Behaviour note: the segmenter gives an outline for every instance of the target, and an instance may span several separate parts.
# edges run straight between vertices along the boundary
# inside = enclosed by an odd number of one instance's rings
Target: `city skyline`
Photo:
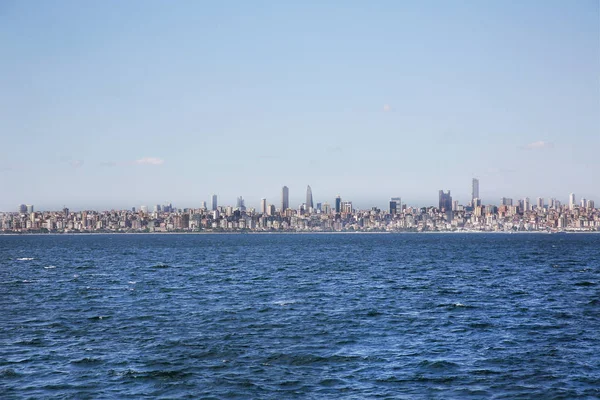
[[[564,199],[571,191],[583,197],[600,199],[600,185],[592,181],[594,171],[600,170],[600,96],[598,73],[600,69],[599,2],[530,1],[522,3],[497,1],[476,3],[447,2],[321,3],[274,2],[260,7],[239,1],[224,3],[185,2],[175,5],[151,1],[80,3],[59,0],[32,5],[18,1],[0,9],[0,48],[4,57],[0,67],[0,135],[3,151],[0,161],[0,210],[12,210],[23,201],[56,210],[66,203],[85,208],[103,209],[164,202],[193,205],[218,192],[219,201],[233,204],[240,194],[256,205],[263,196],[278,206],[282,184],[290,187],[290,203],[300,203],[304,186],[310,184],[316,199],[352,198],[355,205],[385,205],[391,195],[400,195],[411,204],[435,204],[437,189],[451,190],[453,198],[465,203],[471,199],[470,179],[481,180],[481,199],[554,197]]]
[[[290,202],[289,191],[289,186],[282,186],[279,200],[271,200],[267,197],[262,197],[255,202],[251,200],[246,207],[247,198],[241,195],[235,196],[235,202],[219,202],[219,194],[213,193],[210,197],[210,210],[214,211],[221,207],[232,207],[235,203],[235,208],[252,208],[263,211],[271,206],[278,210],[293,209],[304,207],[308,209],[313,208],[318,204],[327,204],[336,212],[340,212],[346,202],[351,201],[353,209],[369,209],[373,207],[384,209],[392,202],[401,202],[401,197],[391,195],[382,202],[362,203],[349,196],[336,195],[333,199],[317,197],[319,201],[314,201],[311,185],[308,185],[303,196],[296,196],[291,198],[299,198],[298,202]],[[578,205],[584,206],[587,200],[595,201],[594,197],[578,196],[574,193],[569,193],[565,198],[550,196],[501,197],[497,199],[490,199],[474,197],[475,194],[479,195],[479,179],[472,177],[471,186],[471,197],[467,200],[460,200],[452,196],[452,190],[441,189],[437,191],[438,195],[437,201],[426,204],[405,200],[401,203],[415,207],[436,207],[440,209],[454,210],[456,205],[471,206],[492,205],[497,206],[518,204],[524,201],[526,208],[534,203],[537,207],[544,206],[553,207],[555,203],[568,205],[571,210]],[[108,208],[100,208],[80,207],[76,205],[71,205],[72,210],[121,210],[134,208],[162,207],[167,204],[171,208],[173,201],[165,200]],[[11,212],[17,209],[21,212],[32,212],[36,203],[19,203],[12,209],[0,210],[0,212]],[[186,204],[176,207],[180,209],[187,208],[207,208],[208,201],[200,200],[190,204]],[[37,207],[35,211],[55,211],[68,206],[64,203],[61,207],[53,208]]]
[[[575,195],[571,193],[568,205],[550,198],[547,206],[541,197],[535,204],[528,197],[513,203],[512,199],[502,198],[502,205],[481,205],[477,198],[468,205],[461,205],[451,197],[451,192],[439,190],[439,207],[415,207],[402,203],[401,197],[391,197],[388,209],[371,208],[363,210],[356,208],[350,200],[342,201],[340,196],[336,197],[334,209],[327,203],[317,203],[316,208],[303,204],[296,209],[280,210],[262,198],[260,210],[245,207],[245,201],[242,196],[238,197],[236,206],[219,206],[214,211],[205,207],[179,209],[171,204],[155,205],[151,213],[146,205],[128,210],[92,210],[74,211],[67,208],[57,211],[35,211],[34,205],[19,205],[19,212],[5,213],[0,212],[0,234],[29,233],[85,233],[222,232],[446,232],[598,232],[600,228],[600,209],[596,208],[593,200],[581,199],[579,205],[575,204]],[[309,204],[312,199],[307,196]]]

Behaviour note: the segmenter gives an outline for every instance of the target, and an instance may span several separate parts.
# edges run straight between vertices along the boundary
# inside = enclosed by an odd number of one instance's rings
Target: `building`
[[[390,209],[389,213],[393,215],[396,215],[401,208],[401,198],[399,197],[392,197],[389,204]]]
[[[542,197],[538,197],[537,200],[537,209],[540,210],[544,208],[544,199]]]
[[[217,210],[218,206],[217,199],[217,195],[215,194],[212,195],[212,199],[211,210],[213,211]]]
[[[513,200],[510,198],[508,198],[502,197],[501,201],[501,205],[510,206],[514,205],[513,204]]]
[[[260,211],[261,209],[261,214],[266,215],[267,211],[267,203],[266,198],[263,198],[262,197],[260,205],[261,203]]]
[[[241,211],[245,211],[245,202],[242,196],[237,197],[236,208],[240,210]]]
[[[34,212],[34,206],[32,205],[26,205],[26,212],[31,214],[32,213]]]
[[[472,181],[472,203],[474,206],[474,200],[480,198],[479,193],[479,180],[475,178],[473,178]]]
[[[575,208],[575,194],[573,193],[572,192],[569,196],[569,209],[572,210]]]
[[[592,211],[595,207],[594,201],[592,200],[587,200],[587,202],[586,207],[588,211]]]
[[[306,211],[310,212],[310,210],[314,208],[313,202],[313,198],[312,191],[310,185],[307,186],[306,197]]]
[[[452,199],[450,190],[446,193],[445,194],[443,190],[439,190],[439,210],[442,211],[451,211],[452,209]]]
[[[281,197],[281,212],[283,212],[288,209],[289,209],[289,190],[287,186],[283,186],[282,188]]]
[[[22,214],[27,212],[27,205],[23,204],[22,203],[19,207],[19,213],[21,213]]]
[[[338,195],[335,200],[335,212],[337,213],[341,213],[341,206],[342,200],[341,202],[341,197]]]

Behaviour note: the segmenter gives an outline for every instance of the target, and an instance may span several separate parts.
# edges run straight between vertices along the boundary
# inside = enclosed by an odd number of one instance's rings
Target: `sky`
[[[261,198],[279,206],[281,186],[288,185],[293,208],[305,200],[306,185],[311,185],[315,202],[333,202],[336,194],[362,208],[385,207],[390,197],[400,196],[409,205],[436,205],[440,189],[451,190],[455,200],[470,201],[472,177],[480,179],[480,196],[484,204],[497,204],[500,198],[553,197],[566,202],[570,193],[600,202],[600,8],[598,0],[509,2],[505,1],[239,1],[37,1],[0,0],[0,211],[15,211],[20,203],[33,204],[36,209],[119,209],[171,202],[176,207],[198,207],[215,192],[221,204],[233,204],[242,195],[248,206],[258,207]]]

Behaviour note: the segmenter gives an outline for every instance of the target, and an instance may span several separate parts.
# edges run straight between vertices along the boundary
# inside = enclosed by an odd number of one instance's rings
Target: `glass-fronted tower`
[[[306,209],[307,211],[314,207],[313,202],[313,198],[312,191],[310,185],[307,186],[306,197]]]
[[[475,178],[473,178],[472,181],[472,204],[475,205],[475,199],[479,199],[479,180]]]
[[[287,186],[283,186],[282,188],[281,199],[281,211],[282,213],[289,208],[289,190]]]

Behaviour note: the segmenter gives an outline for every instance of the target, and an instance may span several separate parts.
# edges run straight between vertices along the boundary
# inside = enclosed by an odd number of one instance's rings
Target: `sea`
[[[600,234],[94,234],[0,236],[0,399],[595,399],[600,398]]]

